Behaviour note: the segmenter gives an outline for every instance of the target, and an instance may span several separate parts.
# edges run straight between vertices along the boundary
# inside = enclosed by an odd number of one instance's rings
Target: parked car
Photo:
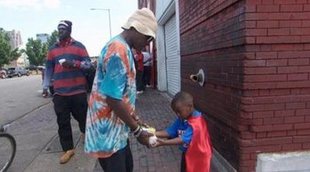
[[[30,75],[29,71],[22,67],[10,67],[9,69],[8,67],[8,72],[7,74],[9,78],[16,76],[20,77],[24,75],[28,76]]]
[[[38,70],[38,67],[35,65],[30,65],[26,67],[26,69],[31,71]]]

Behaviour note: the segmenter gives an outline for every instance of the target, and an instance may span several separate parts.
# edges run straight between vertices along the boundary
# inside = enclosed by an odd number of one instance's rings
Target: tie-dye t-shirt
[[[127,145],[127,141],[130,130],[128,126],[119,118],[114,113],[105,101],[107,96],[124,102],[127,106],[129,112],[133,112],[135,107],[136,90],[135,79],[135,71],[133,55],[130,48],[121,35],[118,35],[109,42],[107,44],[102,50],[97,62],[97,70],[89,100],[89,105],[87,115],[85,141],[85,152],[97,158],[103,158],[111,156],[115,152],[123,148]]]

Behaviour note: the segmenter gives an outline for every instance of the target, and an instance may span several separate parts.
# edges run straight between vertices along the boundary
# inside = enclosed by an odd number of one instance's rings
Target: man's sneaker
[[[60,164],[64,164],[68,162],[74,154],[74,150],[73,149],[66,151],[60,158],[60,162],[59,160]]]
[[[48,93],[47,92],[43,92],[42,95],[42,97],[46,98],[47,96],[48,98]]]
[[[142,91],[137,91],[137,94],[142,94],[144,92]]]

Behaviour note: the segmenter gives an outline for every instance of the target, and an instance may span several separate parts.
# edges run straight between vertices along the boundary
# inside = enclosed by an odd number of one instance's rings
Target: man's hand
[[[138,125],[148,128],[150,127],[150,126],[143,122],[135,112],[132,112],[131,115],[134,120],[138,123]]]
[[[75,63],[71,60],[67,60],[63,62],[62,65],[63,67],[68,68],[74,68],[75,67]]]
[[[152,133],[148,133],[148,132],[143,130],[141,134],[140,134],[138,138],[137,136],[137,139],[139,143],[148,147],[149,147],[149,137],[153,136],[153,134]]]
[[[48,96],[48,90],[47,89],[43,89],[42,96],[45,98],[49,97]]]

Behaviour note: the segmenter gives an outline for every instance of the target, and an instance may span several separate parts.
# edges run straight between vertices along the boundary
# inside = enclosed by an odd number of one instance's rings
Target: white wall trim
[[[180,62],[180,70],[179,68],[180,74],[180,82],[181,82],[181,78],[182,80],[181,73],[181,63],[182,65],[180,50],[180,24],[179,20],[180,22],[179,15],[180,17],[179,12],[179,0],[175,0],[175,5],[176,3],[175,8],[176,23],[176,27],[177,43],[177,55],[179,56]],[[180,88],[182,91],[181,86],[182,88],[181,84],[182,83],[180,83]]]
[[[309,172],[310,170],[310,151],[303,151],[301,152],[297,152],[277,153],[264,153],[258,154],[257,159],[257,161],[256,172]]]
[[[163,91],[167,91],[167,85],[166,80],[167,82],[166,69],[165,50],[164,31],[164,27],[161,25],[159,25],[157,32],[156,44],[157,52],[157,86],[158,90]]]
[[[176,11],[176,7],[175,0],[172,0],[169,4],[167,8],[164,10],[163,14],[159,17],[158,22],[159,25],[164,25]]]
[[[168,87],[166,86],[168,85],[167,80],[167,71],[166,67],[167,67],[166,61],[165,38],[165,29],[164,27],[171,17],[175,15],[176,16],[175,21],[176,19],[176,34],[177,54],[179,57],[179,59],[181,59],[180,54],[180,37],[179,8],[179,0],[172,0],[168,1],[164,0],[160,0],[156,1],[156,11],[157,9],[156,17],[158,21],[158,27],[156,43],[157,47],[157,69],[158,73],[157,78],[158,82],[158,90],[163,91],[167,91]]]

